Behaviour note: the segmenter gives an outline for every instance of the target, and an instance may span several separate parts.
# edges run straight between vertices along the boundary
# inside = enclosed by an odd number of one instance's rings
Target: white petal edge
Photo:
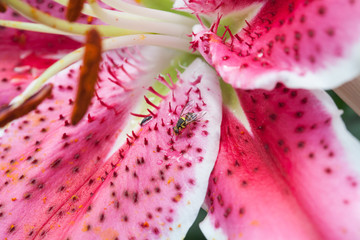
[[[206,217],[199,225],[202,232],[205,236],[211,236],[211,238],[207,238],[207,239],[216,240],[227,240],[228,238],[228,236],[223,232],[221,228],[215,228],[213,224],[212,225],[210,216],[206,216]]]
[[[334,102],[331,98],[326,92],[319,90],[314,90],[313,93],[319,100],[323,105],[328,112],[333,117],[331,123],[332,121],[332,128],[339,142],[344,150],[345,157],[351,169],[359,173],[360,175],[360,142],[347,130],[345,125],[341,118],[342,111],[337,108]],[[360,215],[360,208],[358,213]]]
[[[200,166],[195,167],[195,174],[194,179],[196,179],[196,184],[189,194],[186,194],[177,209],[181,209],[186,207],[187,211],[185,212],[179,212],[182,214],[174,218],[173,226],[179,226],[181,223],[181,230],[170,232],[166,239],[183,239],[197,216],[199,210],[205,198],[208,184],[208,180],[212,169],[213,169],[218,154],[220,139],[220,129],[222,118],[222,101],[221,92],[219,84],[219,79],[215,71],[208,65],[200,59],[198,58],[189,66],[181,76],[184,79],[190,79],[196,80],[198,75],[202,75],[202,81],[196,86],[202,89],[206,89],[209,88],[216,91],[212,96],[207,96],[203,93],[201,97],[206,98],[207,107],[214,109],[213,114],[207,112],[206,117],[209,121],[209,129],[213,129],[209,133],[208,137],[214,139],[213,144],[207,148],[204,156],[204,160]],[[196,199],[196,202],[190,202],[195,199]],[[213,87],[208,87],[209,85],[213,85]]]
[[[320,101],[325,109],[332,117],[332,128],[336,137],[338,138],[338,142],[343,146],[340,146],[344,149],[345,157],[351,168],[356,172],[360,173],[360,142],[347,130],[345,125],[341,118],[342,111],[337,108],[334,102],[330,96],[326,92],[322,90],[313,90],[312,92],[316,98]],[[210,215],[207,215],[204,220],[200,224],[200,228],[205,236],[211,236],[210,240],[224,240],[229,239],[227,235],[223,232],[221,228],[215,228]],[[360,215],[360,209],[357,209],[357,213],[353,213]]]

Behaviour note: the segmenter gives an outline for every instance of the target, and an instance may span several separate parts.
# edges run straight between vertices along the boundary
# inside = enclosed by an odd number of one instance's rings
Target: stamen
[[[151,19],[141,18],[130,19],[126,18],[121,18],[122,13],[114,12],[113,16],[108,14],[97,4],[96,0],[89,0],[89,4],[92,9],[98,18],[104,22],[118,27],[137,30],[138,31],[157,33],[176,36],[185,36],[192,31],[191,26],[187,26],[179,24],[173,23],[155,21]]]
[[[83,117],[87,111],[90,104],[92,98],[94,94],[96,82],[98,78],[99,67],[101,60],[101,37],[95,29],[91,29],[87,34],[87,37],[85,47],[85,51],[83,60],[83,64],[80,71],[79,83],[74,108],[72,113],[71,120],[72,125],[76,125]]]
[[[53,86],[52,84],[48,84],[44,86],[43,86],[39,91],[29,98],[22,104],[14,108],[11,104],[1,110],[0,111],[0,127],[4,126],[8,123],[27,114],[33,110],[42,102],[48,97],[52,94],[51,93]]]
[[[188,40],[176,37],[170,36],[159,35],[145,34],[140,34],[138,35],[132,35],[116,37],[107,39],[103,41],[103,51],[115,49],[137,45],[151,45],[171,48],[191,53],[188,47]],[[27,88],[19,95],[12,100],[11,104],[16,106],[21,104],[24,100],[29,97],[41,88],[42,85],[46,83],[47,80],[68,66],[77,61],[80,60],[84,53],[84,48],[82,47],[68,54],[45,70],[39,77],[29,84]]]
[[[0,0],[0,12],[2,13],[6,12],[7,8],[8,7],[4,4],[6,3],[4,3]]]
[[[58,30],[80,35],[85,35],[88,30],[95,28],[103,36],[109,37],[110,36],[119,36],[132,34],[137,33],[142,33],[137,31],[118,28],[113,26],[101,25],[92,25],[76,23],[70,23],[67,21],[57,18],[51,16],[43,12],[38,10],[30,5],[22,1],[18,0],[2,0],[12,8],[17,11],[24,16],[29,19],[36,22],[41,23],[50,27]]]
[[[118,10],[134,14],[164,21],[178,23],[180,24],[192,26],[196,24],[196,22],[192,19],[184,16],[169,12],[143,7],[132,4],[127,3],[121,0],[103,0],[101,1],[112,7]]]
[[[69,1],[67,6],[66,19],[71,22],[73,22],[77,20],[81,14],[85,0],[71,0],[73,1]]]
[[[334,90],[337,95],[345,102],[360,116],[360,77],[357,77],[357,78],[351,81],[346,83],[339,87],[335,89]]]
[[[42,24],[33,23],[17,21],[4,20],[0,20],[0,26],[9,27],[17,29],[26,30],[36,32],[48,33],[52,34],[71,35],[73,34],[57,30],[53,28],[51,28]]]

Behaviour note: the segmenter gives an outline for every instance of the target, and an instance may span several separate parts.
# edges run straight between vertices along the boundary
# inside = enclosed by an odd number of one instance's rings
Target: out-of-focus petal
[[[239,97],[252,129],[251,133],[228,111],[224,110],[220,151],[217,163],[210,178],[208,193],[206,203],[209,209],[209,213],[201,228],[208,237],[216,236],[220,239],[235,239],[239,238],[262,239],[270,237],[276,239],[357,239],[360,235],[360,203],[359,181],[360,177],[359,158],[359,142],[348,133],[332,100],[322,91],[291,90],[280,85],[273,91],[250,91],[238,90]]]
[[[81,46],[81,44],[64,36],[53,35],[49,35],[41,33],[35,33],[6,28],[0,28],[0,32],[1,36],[0,41],[0,106],[8,104],[12,98],[21,93],[31,81],[37,77],[48,67],[60,58],[71,51]]]

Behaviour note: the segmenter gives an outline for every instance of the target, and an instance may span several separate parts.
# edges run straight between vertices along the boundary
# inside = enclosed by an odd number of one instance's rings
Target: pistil
[[[177,14],[169,12],[153,9],[143,7],[132,4],[126,3],[125,1],[121,0],[103,0],[103,2],[112,7],[120,11],[131,13],[137,15],[155,19],[163,21],[172,22],[185,25],[192,26],[197,23],[194,19],[190,18]]]
[[[191,27],[185,25],[174,23],[170,23],[162,21],[158,21],[157,19],[150,19],[142,17],[138,17],[133,19],[122,18],[122,12],[115,12],[111,15],[106,12],[97,4],[96,0],[90,0],[89,4],[93,11],[99,19],[108,24],[122,28],[128,28],[139,31],[146,32],[157,33],[176,36],[185,36],[191,32]]]

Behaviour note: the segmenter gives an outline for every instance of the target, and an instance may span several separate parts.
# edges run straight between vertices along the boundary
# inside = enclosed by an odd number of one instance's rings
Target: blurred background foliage
[[[345,103],[332,91],[328,91],[328,92],[333,99],[337,105],[339,109],[343,110],[342,118],[347,128],[356,138],[360,140],[360,117]],[[206,215],[205,211],[201,209],[198,216],[196,221],[190,229],[186,237],[185,236],[185,240],[206,240],[206,239],[199,229],[199,223],[204,219]]]

